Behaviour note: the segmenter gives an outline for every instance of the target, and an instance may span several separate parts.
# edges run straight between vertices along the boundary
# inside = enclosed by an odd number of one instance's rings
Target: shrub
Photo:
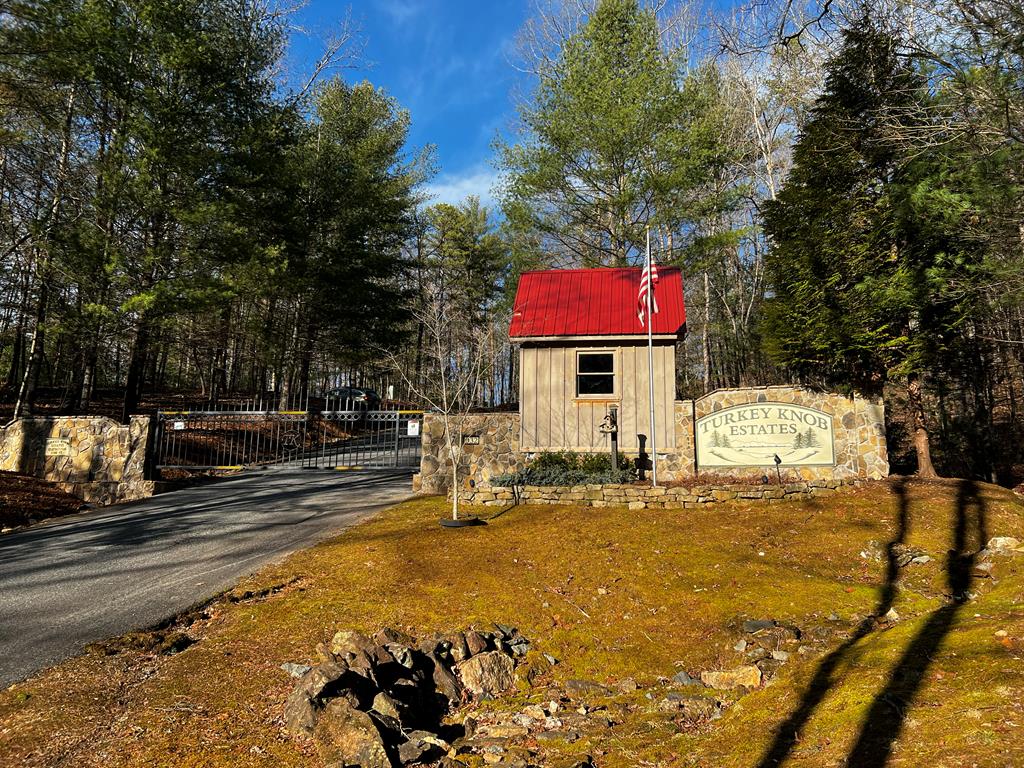
[[[522,470],[493,478],[492,483],[501,486],[524,485],[551,486],[560,486],[590,484],[610,484],[629,483],[636,479],[636,469],[624,459],[618,470],[613,470],[611,466],[611,456],[607,454],[578,454],[567,451],[539,453],[529,465]]]

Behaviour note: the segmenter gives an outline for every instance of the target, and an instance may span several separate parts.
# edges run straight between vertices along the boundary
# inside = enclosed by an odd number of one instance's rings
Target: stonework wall
[[[462,426],[462,435],[479,438],[479,444],[463,444],[463,455],[460,464],[461,475],[467,485],[471,479],[477,485],[488,484],[493,477],[512,472],[525,466],[527,457],[520,452],[520,417],[518,413],[468,414]],[[446,493],[451,485],[451,462],[447,452],[443,416],[426,412],[423,424],[421,470],[415,482],[423,493]],[[457,416],[453,422],[459,423]]]
[[[773,466],[698,467],[694,433],[698,421],[704,417],[734,406],[778,403],[814,409],[830,416],[834,443],[834,466],[783,466],[780,473],[783,483],[806,483],[811,481],[844,482],[856,479],[883,479],[889,472],[886,442],[883,404],[861,398],[786,386],[718,390],[694,401],[676,401],[674,408],[674,443],[669,446],[657,446],[659,480],[684,482],[689,478],[719,475],[757,483],[767,474],[773,482],[778,477]],[[487,489],[493,477],[510,473],[527,465],[535,454],[520,452],[520,416],[515,413],[472,414],[467,418],[463,434],[479,437],[479,444],[466,444],[461,464],[464,489]],[[450,462],[445,454],[444,425],[440,415],[427,413],[424,418],[421,472],[416,482],[418,489],[425,493],[446,493],[450,485]],[[623,452],[626,461],[636,460],[638,454]]]
[[[730,484],[681,487],[652,487],[640,485],[588,485],[555,487],[525,486],[520,488],[496,487],[463,489],[460,499],[468,505],[507,506],[514,503],[587,506],[595,507],[626,506],[633,510],[652,509],[689,509],[737,499],[773,503],[835,494],[841,486],[861,484],[863,480],[813,480],[782,484],[740,485]]]
[[[150,438],[150,418],[135,415],[127,426],[106,417],[31,417],[16,420],[0,428],[0,470],[29,474],[54,483],[64,490],[86,501],[103,505],[149,497],[153,494],[155,485],[147,476],[147,456]],[[46,455],[59,451],[68,455]]]

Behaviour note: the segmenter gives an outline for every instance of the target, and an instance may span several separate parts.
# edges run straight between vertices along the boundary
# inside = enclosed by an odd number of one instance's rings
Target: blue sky
[[[510,63],[515,39],[529,11],[528,0],[356,0],[351,7],[352,20],[360,27],[365,49],[356,68],[342,73],[350,81],[366,79],[390,92],[412,115],[410,146],[436,145],[438,173],[430,186],[439,201],[457,202],[469,194],[479,194],[486,202],[494,179],[491,144],[498,132],[507,130],[514,116],[510,93],[518,74]],[[312,0],[297,20],[311,34],[294,36],[292,46],[292,65],[307,70],[323,46],[317,36],[345,15],[348,4],[323,0]]]

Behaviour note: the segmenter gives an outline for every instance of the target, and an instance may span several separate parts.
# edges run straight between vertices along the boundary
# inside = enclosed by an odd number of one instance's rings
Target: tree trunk
[[[45,278],[41,281],[39,293],[33,338],[26,367],[21,382],[13,414],[14,419],[30,414],[35,401],[36,389],[44,351],[46,313],[48,298],[48,282]]]
[[[137,411],[142,390],[149,345],[149,330],[146,318],[140,318],[133,347],[128,370],[123,404],[122,417],[123,423],[128,423],[131,416]]]
[[[910,408],[913,421],[915,450],[917,455],[918,467],[917,476],[924,478],[933,479],[938,477],[932,462],[930,451],[930,437],[927,425],[923,402],[921,381],[918,375],[913,374],[908,377],[907,389]]]

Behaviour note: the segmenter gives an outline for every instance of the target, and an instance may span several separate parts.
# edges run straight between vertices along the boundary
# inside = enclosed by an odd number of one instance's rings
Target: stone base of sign
[[[53,483],[62,489],[88,502],[103,505],[146,498],[155,492],[157,485],[148,478],[147,461],[150,438],[150,418],[135,415],[127,426],[106,417],[31,417],[16,420],[0,428],[0,470],[28,474]]]
[[[757,483],[766,475],[774,482],[777,476],[774,463],[727,466],[702,466],[697,451],[697,427],[705,418],[738,406],[758,406],[763,409],[796,406],[818,412],[830,420],[834,463],[826,466],[782,466],[782,482],[844,482],[859,479],[882,479],[888,476],[889,468],[887,454],[883,403],[862,398],[787,386],[719,390],[694,401],[676,401],[674,411],[674,444],[659,448],[657,456],[659,480],[685,482],[688,478],[714,476]],[[462,434],[480,439],[464,446],[459,472],[465,489],[486,488],[494,477],[511,473],[526,466],[535,454],[520,451],[520,417],[518,413],[491,413],[467,415]],[[444,424],[440,415],[427,413],[424,417],[421,470],[416,481],[420,492],[428,494],[447,493],[451,484],[451,462],[447,455]],[[633,461],[637,454],[623,454],[623,461]],[[595,448],[594,452],[607,452],[608,447]],[[562,450],[554,445],[550,450]]]
[[[737,500],[766,502],[770,503],[833,495],[844,486],[854,486],[867,482],[859,479],[802,481],[783,484],[740,485],[736,484],[660,487],[640,485],[611,485],[484,487],[463,489],[459,500],[465,504],[491,507],[518,504],[537,504],[598,507],[627,506],[631,509],[690,509],[727,501]]]

